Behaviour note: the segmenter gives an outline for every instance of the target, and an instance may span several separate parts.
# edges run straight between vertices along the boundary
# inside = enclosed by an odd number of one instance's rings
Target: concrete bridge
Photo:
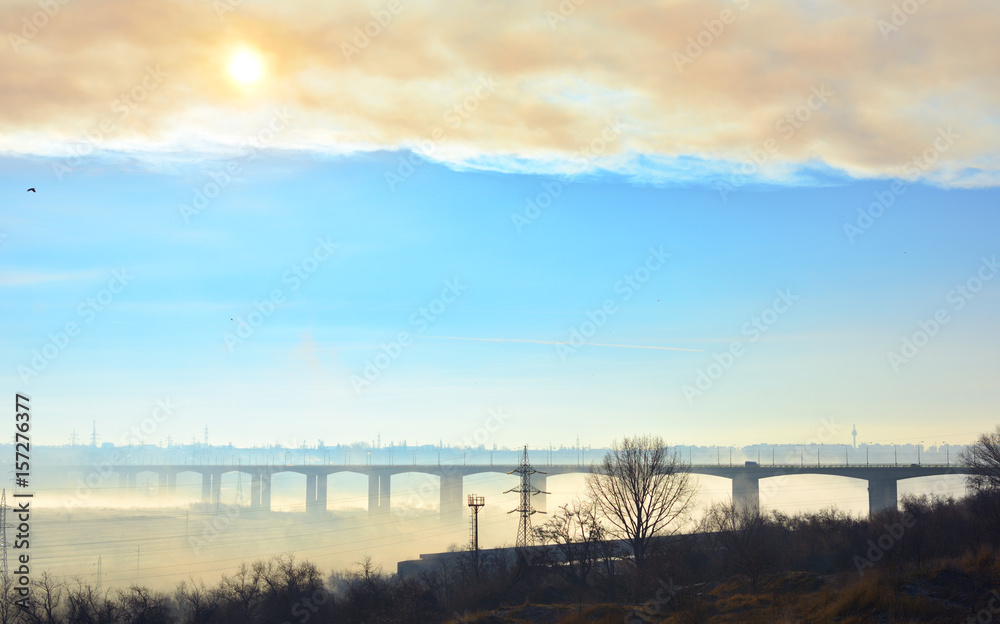
[[[124,491],[134,490],[138,473],[158,474],[158,494],[173,497],[176,491],[177,475],[189,472],[200,474],[202,478],[202,503],[220,503],[222,474],[235,472],[250,475],[250,509],[271,510],[271,479],[274,474],[288,472],[302,474],[306,477],[305,502],[308,511],[324,511],[327,507],[328,475],[345,472],[368,476],[368,509],[370,516],[389,512],[391,501],[391,477],[396,474],[423,473],[439,478],[440,513],[445,518],[464,514],[463,477],[483,473],[507,473],[516,469],[517,465],[487,465],[416,464],[412,465],[83,465],[58,466],[60,470],[84,475],[83,484],[95,473],[103,477],[117,473],[119,486]],[[897,485],[899,480],[931,476],[968,474],[971,468],[964,466],[913,464],[908,466],[886,465],[758,465],[749,461],[744,465],[685,465],[683,469],[693,474],[731,479],[733,502],[745,505],[759,505],[761,481],[765,480],[765,489],[780,489],[785,477],[797,475],[828,475],[868,481],[869,509],[871,513],[898,507]],[[532,474],[532,485],[545,491],[547,477],[568,474],[588,474],[591,466],[581,465],[538,466],[545,474]],[[536,509],[545,511],[546,495],[540,494],[533,499]]]

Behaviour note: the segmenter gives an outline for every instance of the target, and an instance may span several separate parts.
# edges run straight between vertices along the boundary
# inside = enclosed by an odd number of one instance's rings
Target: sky
[[[61,445],[96,428],[102,442],[191,442],[248,445],[370,441],[518,446],[605,445],[626,435],[653,433],[673,444],[848,442],[856,424],[860,441],[962,444],[995,427],[1000,363],[998,228],[1000,49],[983,45],[1000,27],[1000,6],[987,2],[737,1],[439,3],[432,0],[337,4],[303,1],[54,0],[0,5],[0,319],[0,388],[32,397],[35,442]]]

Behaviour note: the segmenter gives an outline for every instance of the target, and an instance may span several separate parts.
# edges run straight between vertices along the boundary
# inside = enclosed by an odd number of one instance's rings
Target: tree
[[[973,469],[967,478],[969,486],[976,492],[985,491],[995,492],[1000,491],[1000,425],[998,425],[994,432],[982,434],[976,442],[964,449],[960,455],[960,460]]]
[[[993,432],[982,434],[976,442],[962,451],[959,459],[972,469],[966,478],[971,492],[972,509],[984,522],[993,534],[995,539],[1000,538],[1000,424]]]
[[[552,566],[577,593],[578,613],[582,611],[583,598],[589,586],[589,577],[599,555],[597,545],[603,538],[603,530],[597,518],[596,507],[593,503],[582,503],[577,501],[572,504],[564,505],[545,523],[534,530],[540,544],[555,544],[559,553],[559,560],[554,562]]]
[[[701,533],[715,545],[719,546],[718,550],[725,553],[733,572],[746,576],[754,593],[758,592],[761,578],[767,570],[776,564],[779,550],[778,528],[767,512],[763,511],[756,505],[746,505],[733,502],[716,504],[709,508],[701,523]]]
[[[611,526],[609,531],[613,536],[624,540],[630,545],[635,564],[641,569],[655,537],[675,533],[691,509],[697,489],[675,451],[671,451],[659,436],[625,437],[620,445],[616,440],[601,463],[593,468],[586,481],[589,495],[596,505],[599,513]]]

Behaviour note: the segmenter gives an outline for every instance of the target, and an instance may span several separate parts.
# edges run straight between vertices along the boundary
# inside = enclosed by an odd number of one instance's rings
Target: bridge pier
[[[319,510],[324,512],[327,511],[328,488],[328,474],[321,474],[317,476],[316,505]]]
[[[221,501],[221,491],[222,473],[216,473],[212,475],[212,504],[218,506]]]
[[[546,476],[537,473],[531,476],[531,485],[542,491],[540,493],[532,497],[533,501],[533,508],[542,513],[546,513],[547,498],[546,485]]]
[[[327,474],[315,474],[313,475],[307,475],[306,490],[306,503],[307,511],[326,511],[327,507]]]
[[[372,473],[368,475],[369,484],[368,507],[369,516],[379,514],[379,474]]]
[[[261,506],[261,490],[262,474],[251,474],[251,481],[250,504],[250,509],[259,509]]]
[[[745,472],[735,474],[732,480],[732,498],[733,504],[745,507],[751,507],[755,508],[759,506],[759,479],[756,475]]]
[[[159,498],[166,498],[168,494],[168,489],[167,484],[169,477],[168,473],[164,472],[158,472],[157,493]]]
[[[380,485],[379,500],[379,512],[383,514],[388,514],[390,511],[390,482],[391,476],[388,472],[380,475],[379,481]]]
[[[167,487],[167,493],[170,498],[176,498],[177,472],[171,472],[168,474]]]
[[[314,511],[316,504],[316,475],[310,475],[306,474],[306,511]]]
[[[887,509],[892,509],[894,510],[898,508],[897,493],[897,481],[894,479],[868,479],[869,508],[869,513],[874,514]]]
[[[134,492],[136,484],[136,476],[137,476],[135,472],[129,472],[127,475],[127,490],[130,494]]]
[[[264,473],[260,475],[260,507],[265,511],[271,511],[271,473]]]
[[[440,495],[440,514],[443,519],[449,520],[462,517],[462,511],[463,479],[461,474],[456,475],[452,474],[441,474]]]
[[[391,474],[387,473],[376,473],[369,474],[369,496],[368,507],[369,515],[386,514],[390,512],[390,494],[391,490],[390,485]]]
[[[119,480],[119,486],[120,494],[126,494],[128,486],[127,483],[127,475],[123,472],[118,472]]]
[[[270,500],[271,474],[262,471],[255,473],[251,473],[250,510],[261,510],[270,511]]]
[[[202,492],[201,503],[208,503],[211,501],[212,483],[212,477],[211,473],[204,472],[202,475]]]

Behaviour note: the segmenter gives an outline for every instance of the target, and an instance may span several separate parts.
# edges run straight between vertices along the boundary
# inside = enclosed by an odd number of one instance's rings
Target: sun
[[[251,84],[257,82],[263,74],[263,64],[259,55],[251,50],[243,49],[234,53],[230,60],[228,68],[231,77],[237,82],[241,84]]]

